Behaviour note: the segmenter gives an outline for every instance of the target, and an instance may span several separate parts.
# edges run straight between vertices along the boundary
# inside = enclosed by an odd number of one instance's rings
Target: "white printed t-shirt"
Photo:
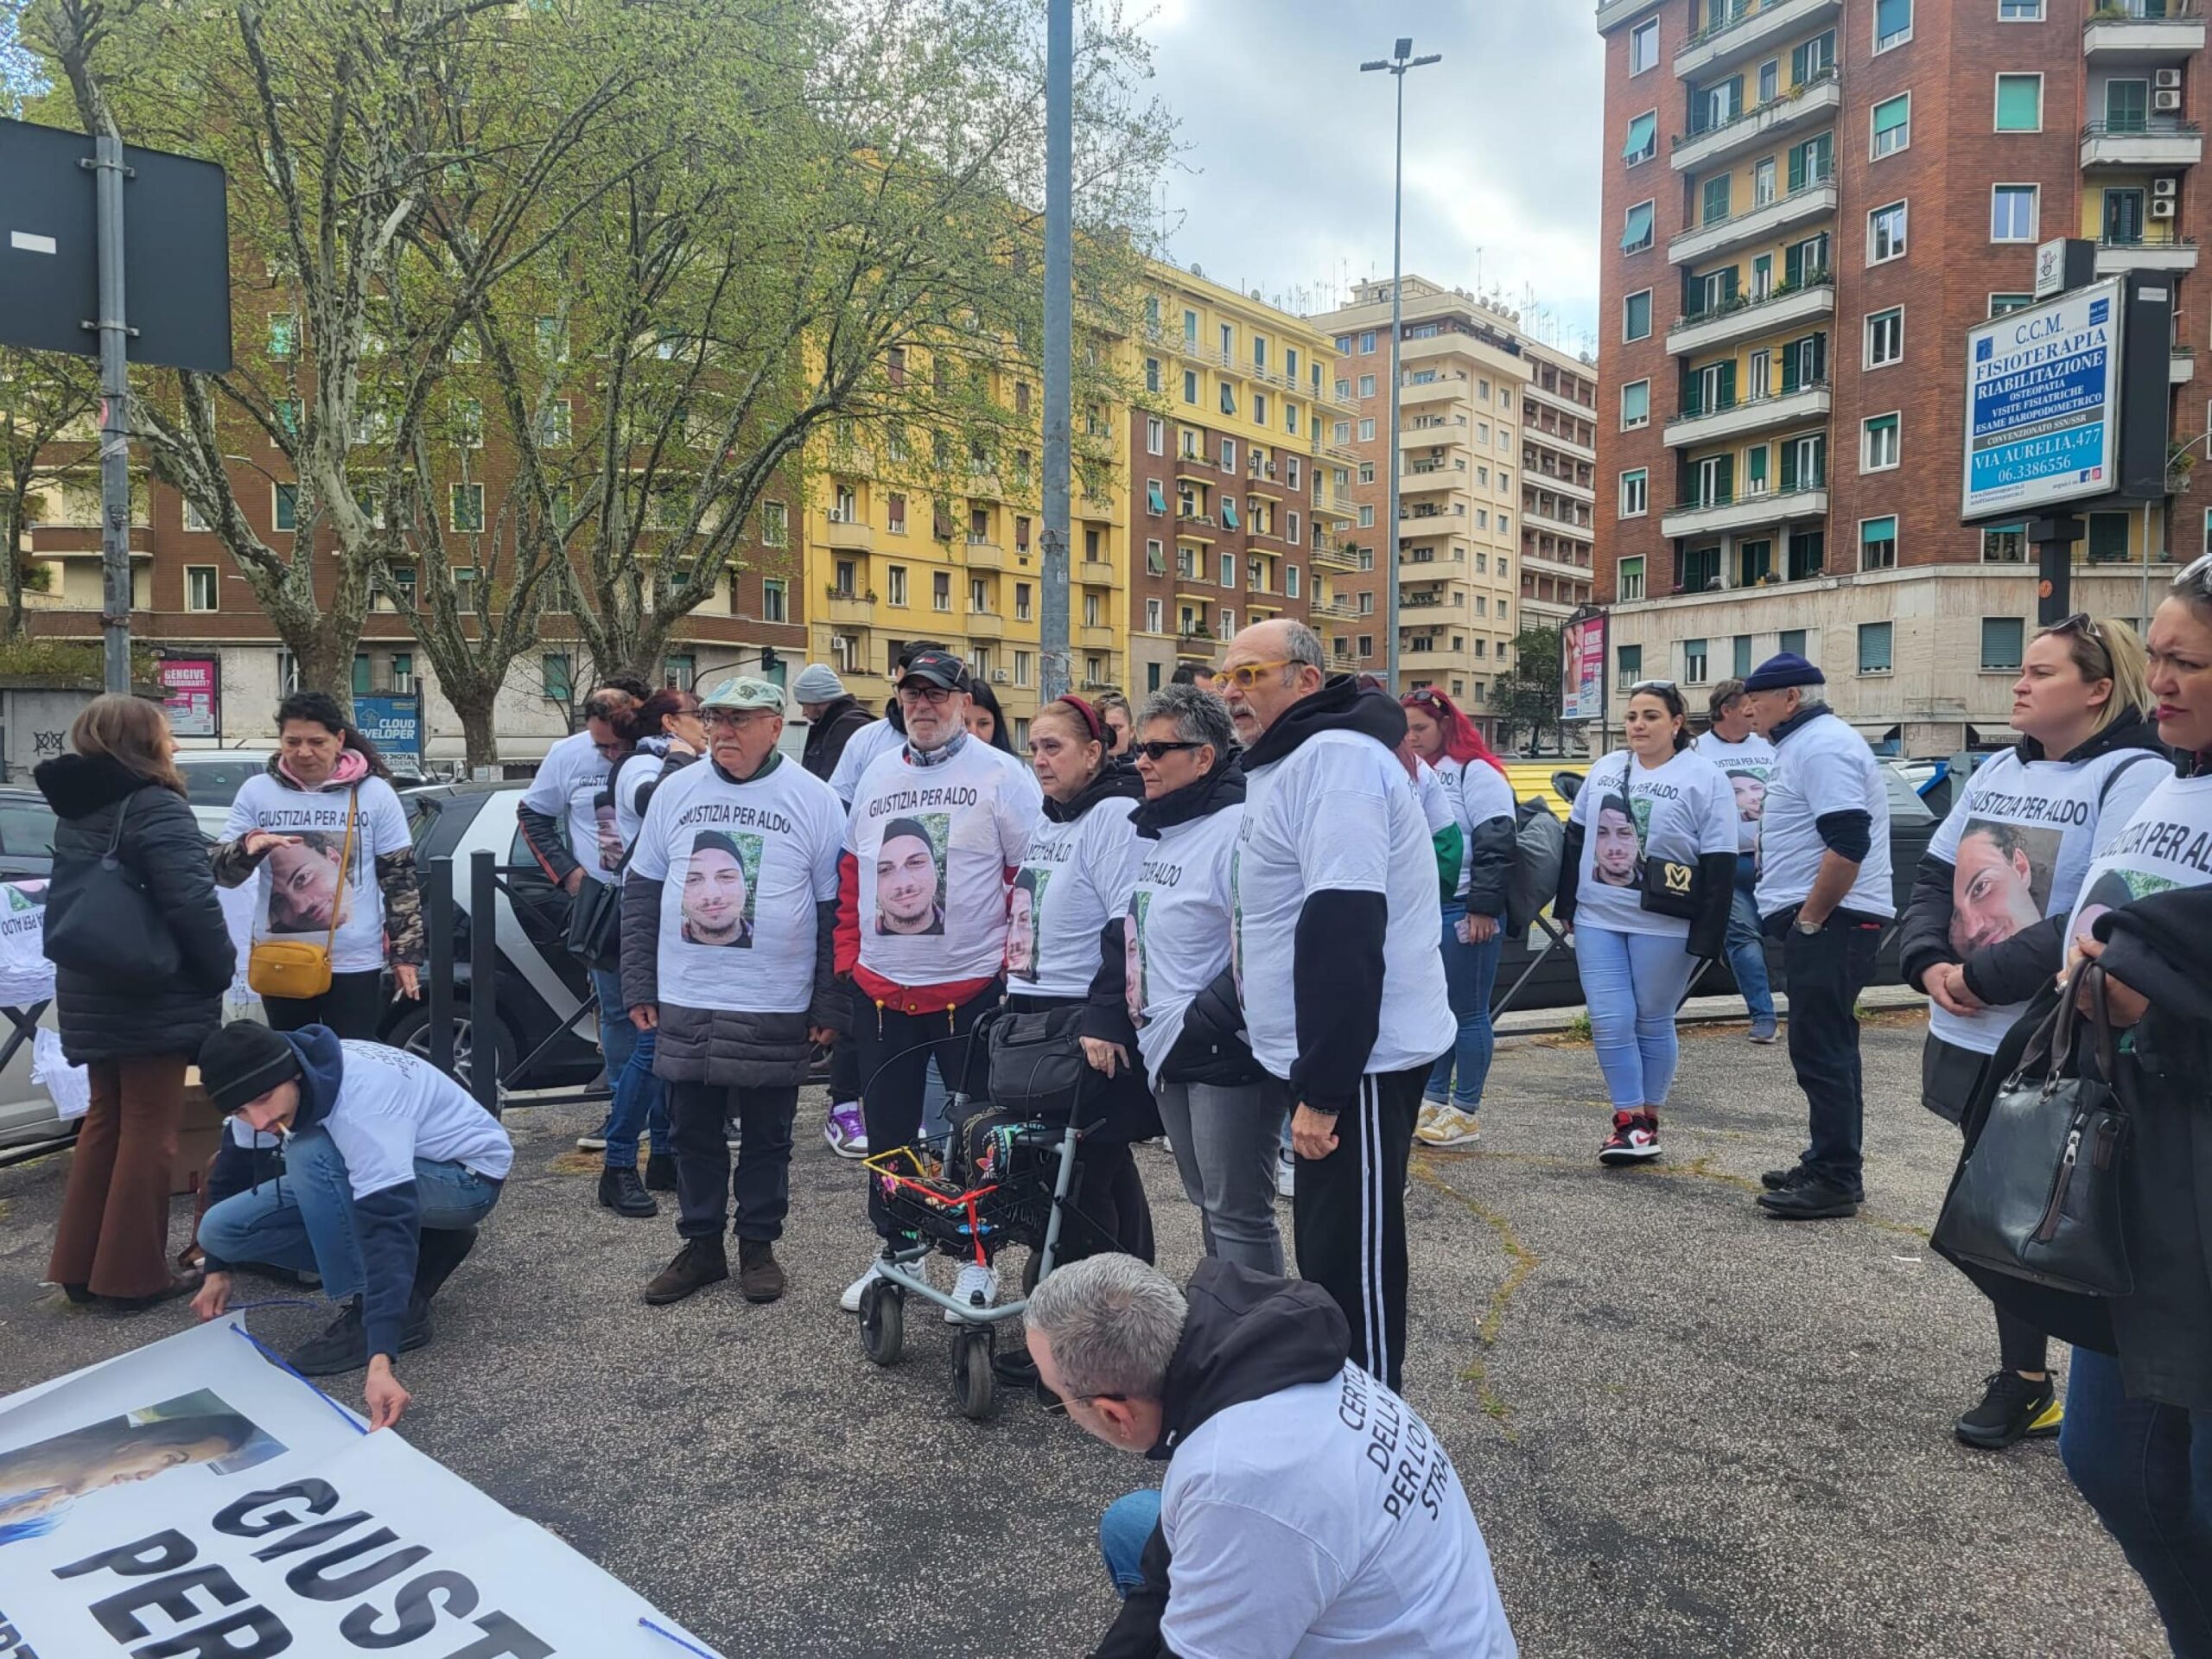
[[[483,1177],[504,1181],[512,1164],[512,1145],[506,1132],[466,1090],[425,1060],[397,1048],[364,1040],[341,1039],[345,1062],[338,1099],[323,1124],[345,1162],[352,1191],[358,1199],[416,1180],[415,1160],[457,1163]]]
[[[1640,901],[1645,862],[1649,856],[1695,866],[1706,854],[1736,853],[1738,842],[1734,796],[1720,770],[1693,750],[1679,751],[1657,767],[1644,767],[1628,749],[1609,754],[1591,769],[1573,803],[1569,822],[1585,830],[1578,871],[1573,924],[1618,932],[1688,938],[1689,921],[1644,910]]]
[[[842,804],[848,804],[855,798],[861,781],[869,766],[880,756],[903,749],[905,738],[887,718],[879,718],[857,729],[849,736],[828,782]]]
[[[1888,798],[1878,763],[1865,739],[1840,717],[1823,710],[1783,735],[1770,773],[1760,832],[1760,866],[1754,900],[1763,918],[1802,904],[1810,893],[1827,849],[1816,827],[1820,817],[1853,810],[1868,815],[1870,844],[1853,886],[1838,907],[1885,919],[1894,916]]]
[[[2156,786],[2131,818],[2092,862],[2067,926],[2068,944],[2090,935],[2095,918],[2106,911],[2171,888],[2212,885],[2212,772],[2188,778],[2168,776]]]
[[[1446,757],[1434,766],[1451,798],[1465,842],[1455,895],[1464,899],[1471,885],[1474,832],[1477,827],[1501,816],[1510,823],[1517,823],[1517,805],[1510,782],[1498,769],[1479,760],[1463,763]]]
[[[926,767],[911,764],[904,747],[872,762],[861,779],[845,832],[844,848],[856,858],[859,966],[892,985],[915,986],[992,979],[1002,970],[1007,928],[1008,872],[1020,866],[1041,810],[1042,791],[1027,766],[987,743],[967,736],[951,758]]]
[[[2093,858],[2119,836],[2136,811],[2173,770],[2162,754],[2126,748],[2073,765],[2050,760],[2024,763],[2011,750],[1981,765],[1931,841],[1929,853],[1954,868],[1950,947],[1961,961],[2045,918],[2072,910]],[[1936,1038],[1980,1053],[1993,1054],[2025,1006],[2017,1003],[1961,1017],[1930,1001],[1929,1028]]]
[[[1111,797],[1097,801],[1071,823],[1056,823],[1040,810],[1010,898],[1007,963],[1008,990],[1017,995],[1056,998],[1084,998],[1100,965],[1102,934],[1110,918],[1126,913],[1144,848],[1130,820],[1135,799]]]
[[[639,802],[647,789],[657,781],[666,766],[666,756],[642,749],[623,761],[619,769],[609,768],[613,785],[616,830],[621,845],[626,850],[633,842],[643,823],[644,811]]]
[[[682,768],[654,791],[640,830],[629,873],[663,884],[656,956],[658,993],[663,1000],[683,1008],[753,1013],[804,1013],[812,1004],[817,956],[817,904],[836,900],[843,814],[833,791],[794,761],[779,756],[766,774],[742,784],[732,782],[707,759]]]
[[[1449,1009],[1437,938],[1434,849],[1411,781],[1395,754],[1372,738],[1344,730],[1323,730],[1281,759],[1249,770],[1233,874],[1232,959],[1254,1056],[1272,1075],[1287,1081],[1299,1053],[1294,971],[1296,931],[1307,894],[1324,890],[1377,893],[1387,899],[1383,984],[1377,1037],[1363,1071],[1371,1075],[1428,1064],[1452,1045],[1457,1024]]]
[[[1180,1039],[1189,1004],[1229,966],[1231,913],[1231,870],[1244,806],[1240,804],[1161,829],[1158,839],[1140,839],[1141,858],[1125,921],[1125,995],[1145,1067],[1155,1089],[1165,1060]]]
[[[377,856],[409,849],[411,840],[404,809],[390,783],[372,776],[350,787],[305,791],[264,772],[241,785],[225,824],[222,839],[234,842],[256,830],[298,838],[298,844],[276,847],[263,856],[255,872],[254,938],[319,944],[330,934],[334,903],[339,923],[331,949],[331,969],[337,973],[375,971],[385,966],[385,910],[374,866]],[[345,854],[348,811],[354,811],[351,852]]]
[[[523,807],[566,822],[570,854],[591,880],[606,881],[620,861],[620,846],[610,806],[603,836],[595,798],[606,788],[610,763],[597,751],[588,728],[556,741],[547,753],[521,802]]]
[[[1774,765],[1775,747],[1756,732],[1732,744],[1710,729],[1694,739],[1692,747],[1719,767],[1730,780],[1738,819],[1738,853],[1751,853],[1757,849],[1767,784]]]

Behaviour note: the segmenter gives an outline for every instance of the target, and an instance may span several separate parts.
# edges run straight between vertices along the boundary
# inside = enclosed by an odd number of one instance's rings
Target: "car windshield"
[[[189,804],[203,806],[229,806],[245,783],[266,770],[266,755],[253,755],[202,761],[180,761],[179,770],[186,782]]]
[[[51,857],[56,815],[41,799],[0,801],[0,854],[16,856],[36,855]]]

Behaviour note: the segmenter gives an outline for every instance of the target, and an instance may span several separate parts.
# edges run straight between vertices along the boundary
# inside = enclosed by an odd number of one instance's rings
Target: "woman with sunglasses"
[[[1028,752],[1044,799],[1010,896],[1006,1007],[1012,1013],[1036,1013],[1084,1007],[1099,969],[1101,935],[1126,910],[1142,853],[1130,817],[1142,791],[1135,774],[1109,756],[1104,724],[1087,700],[1071,695],[1044,705],[1031,721]],[[1075,1207],[1085,1226],[1061,1235],[1064,1260],[1109,1249],[1152,1260],[1153,1220],[1129,1146],[1159,1133],[1157,1110],[1141,1073],[1106,1066],[1091,1077],[1077,1107],[1081,1122],[1098,1125],[1084,1137]]]
[[[676,1192],[675,1161],[664,1083],[654,1075],[658,1032],[639,1030],[630,1056],[614,1077],[598,1194],[598,1204],[631,1218],[651,1218],[659,1213],[652,1192]],[[708,747],[699,698],[690,689],[664,688],[612,719],[614,733],[630,749],[612,765],[603,799],[613,816],[617,869],[626,866],[657,785],[699,758]],[[638,1171],[639,1132],[648,1135],[651,1147],[642,1182]]]
[[[1479,1107],[1495,1046],[1490,1007],[1503,941],[1507,892],[1516,848],[1516,806],[1503,766],[1471,722],[1443,690],[1427,686],[1402,697],[1410,747],[1441,781],[1459,831],[1462,853],[1441,892],[1441,948],[1451,1007],[1459,1028],[1453,1048],[1440,1058],[1430,1075],[1414,1135],[1424,1143],[1442,1148],[1471,1145],[1479,1138]]]
[[[1648,681],[1631,688],[1624,721],[1626,746],[1595,764],[1575,794],[1568,823],[1554,918],[1573,929],[1575,957],[1613,1115],[1612,1128],[1598,1155],[1607,1166],[1642,1163],[1660,1156],[1659,1119],[1680,1058],[1675,1014],[1698,966],[1724,948],[1738,846],[1733,789],[1719,767],[1691,749],[1685,700],[1672,682]],[[1684,903],[1669,898],[1666,872],[1692,871]]]
[[[1246,786],[1223,700],[1195,685],[1178,685],[1152,695],[1142,708],[1132,750],[1145,795],[1132,820],[1143,855],[1126,912],[1107,933],[1084,1029],[1085,1054],[1103,1071],[1137,1069],[1152,1081],[1185,1195],[1199,1211],[1206,1254],[1269,1274],[1281,1274],[1284,1256],[1275,1215],[1277,1151],[1287,1094],[1256,1061],[1247,1044],[1231,968],[1232,873]]]
[[[2036,991],[2048,983],[2066,957],[2063,931],[2093,858],[2106,850],[2170,769],[2149,719],[2144,646],[2127,624],[2076,615],[2038,632],[2029,645],[2012,694],[2011,724],[2020,741],[1978,767],[1923,855],[1900,930],[1900,971],[1930,998],[1929,1035],[1923,1053],[1923,1104],[1956,1124],[1961,1121],[1998,1050]],[[1999,1307],[1996,1311],[2000,1368],[1987,1377],[1981,1402],[1955,1422],[1956,1437],[1986,1450],[2058,1434],[2062,1411],[2048,1368],[2048,1341],[2043,1329]]]

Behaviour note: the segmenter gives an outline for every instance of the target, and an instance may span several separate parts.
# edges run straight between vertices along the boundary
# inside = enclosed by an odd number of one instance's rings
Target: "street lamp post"
[[[1402,176],[1404,77],[1410,69],[1440,61],[1440,53],[1412,57],[1412,37],[1397,37],[1390,60],[1363,62],[1361,72],[1387,71],[1395,81],[1395,154],[1394,166],[1393,268],[1389,364],[1385,560],[1388,586],[1385,607],[1387,638],[1385,680],[1392,696],[1399,693],[1400,656],[1399,530],[1401,449],[1399,441],[1401,390]]]

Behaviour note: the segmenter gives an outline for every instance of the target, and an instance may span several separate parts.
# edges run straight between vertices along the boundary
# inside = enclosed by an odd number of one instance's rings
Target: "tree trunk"
[[[17,490],[11,499],[0,505],[0,549],[4,549],[6,557],[5,589],[7,606],[6,637],[11,641],[22,639],[25,632],[22,537],[23,493]]]
[[[496,692],[480,693],[472,687],[462,692],[447,685],[441,690],[461,719],[464,736],[466,763],[468,775],[474,778],[477,766],[496,765],[499,760],[494,715]]]

